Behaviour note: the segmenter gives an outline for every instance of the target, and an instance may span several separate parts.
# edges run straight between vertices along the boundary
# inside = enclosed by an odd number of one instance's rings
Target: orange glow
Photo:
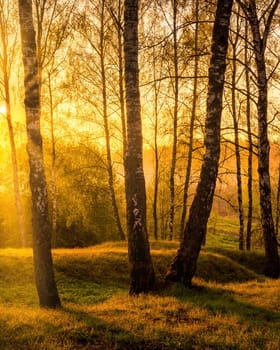
[[[6,111],[6,106],[3,104],[1,104],[0,107],[0,115],[6,115],[7,109]]]

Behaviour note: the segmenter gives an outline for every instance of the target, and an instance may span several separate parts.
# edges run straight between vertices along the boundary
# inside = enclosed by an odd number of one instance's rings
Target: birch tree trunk
[[[237,192],[238,207],[239,217],[239,249],[242,250],[244,249],[244,220],[243,197],[242,184],[241,165],[241,161],[240,146],[239,137],[238,118],[236,106],[236,102],[237,94],[236,90],[237,62],[237,51],[239,39],[238,33],[231,38],[230,39],[232,50],[232,62],[231,85],[231,103],[232,113],[234,132],[234,141],[236,164],[236,170]],[[236,17],[236,32],[239,33],[240,29],[240,9],[237,10]]]
[[[159,140],[160,118],[160,109],[161,107],[160,102],[161,82],[157,80],[160,78],[163,67],[163,61],[159,59],[159,55],[163,55],[161,46],[160,48],[153,46],[151,51],[152,61],[151,67],[153,81],[152,85],[153,97],[153,141],[152,145],[154,161],[153,195],[152,206],[153,223],[153,227],[154,239],[158,241],[159,235],[159,217],[158,219],[159,212],[158,208],[159,200],[159,192],[160,170],[160,153]],[[154,23],[152,30],[151,28],[153,42],[156,42],[158,38],[158,29]],[[152,15],[155,19],[159,16],[157,6],[159,5],[154,1],[153,7],[153,11]]]
[[[158,85],[156,81],[156,68],[157,62],[156,57],[155,48],[153,48],[153,77],[154,81],[153,85],[154,101],[153,112],[154,110],[154,133],[153,137],[154,159],[154,183],[153,198],[152,209],[153,215],[154,233],[154,237],[157,241],[158,237],[158,213],[157,209],[158,201],[159,174],[159,154],[158,139],[159,117],[158,105],[159,93],[159,89]]]
[[[254,52],[257,71],[258,97],[257,105],[258,115],[258,162],[259,184],[261,216],[263,235],[265,246],[266,260],[264,268],[264,273],[269,277],[278,278],[280,273],[278,249],[277,241],[273,219],[271,199],[271,190],[269,164],[269,154],[270,148],[268,136],[268,118],[267,114],[268,98],[268,80],[266,74],[265,52],[267,44],[267,41],[273,18],[280,2],[279,0],[274,0],[269,6],[263,14],[262,18],[264,22],[262,27],[261,19],[258,18],[256,4],[256,0],[250,0],[248,6],[241,1],[238,1],[246,15],[250,25],[253,39]],[[263,32],[261,34],[261,28],[263,28]]]
[[[180,238],[184,237],[183,236],[186,218],[187,212],[187,207],[189,186],[191,177],[192,164],[193,152],[194,130],[198,95],[197,97],[198,83],[198,70],[199,60],[198,47],[199,41],[198,43],[199,25],[199,1],[197,0],[195,2],[194,10],[195,14],[195,23],[194,46],[194,69],[193,88],[192,107],[190,123],[188,153],[186,171],[184,188],[183,197],[182,210],[180,226]]]
[[[126,107],[127,115],[127,152],[125,164],[126,168],[126,191],[127,213],[128,247],[130,274],[130,294],[138,294],[142,292],[147,292],[153,289],[155,277],[150,252],[146,223],[146,200],[145,181],[143,168],[142,135],[141,114],[139,84],[138,51],[138,0],[125,0],[124,23],[124,48],[125,70]]]
[[[57,185],[56,172],[56,150],[55,127],[55,111],[57,108],[59,103],[55,101],[53,91],[53,82],[57,69],[61,65],[63,58],[60,62],[56,62],[56,53],[68,35],[66,29],[69,22],[70,16],[75,5],[71,0],[64,3],[63,11],[59,10],[59,0],[36,0],[34,2],[35,12],[34,10],[36,27],[36,41],[37,53],[40,104],[42,100],[41,97],[44,92],[48,93],[49,102],[49,110],[51,134],[51,157],[52,155],[50,190],[51,197],[49,198],[51,209],[52,246],[55,247],[57,242],[57,222],[58,218],[57,197],[56,189]],[[58,17],[59,15],[61,21],[59,25],[54,29]],[[43,88],[43,84],[46,89],[46,92]],[[40,105],[40,110],[41,111],[42,106]]]
[[[27,135],[27,149],[29,161],[30,173],[30,184],[32,196],[32,216],[33,238],[33,249],[35,277],[40,306],[50,308],[55,308],[60,306],[60,302],[54,277],[52,256],[51,253],[51,244],[50,225],[48,215],[48,201],[43,158],[42,139],[40,131],[40,101],[38,71],[38,65],[36,53],[36,47],[35,34],[32,15],[32,0],[18,0],[21,37],[24,72],[25,104]]]
[[[105,135],[106,147],[107,164],[108,182],[111,200],[113,213],[116,226],[118,234],[120,240],[125,240],[125,235],[121,224],[117,202],[115,193],[113,172],[111,151],[110,138],[110,134],[108,118],[107,88],[106,80],[105,57],[105,34],[104,29],[105,23],[105,2],[106,1],[102,0],[101,7],[100,35],[100,62],[101,76],[102,92],[103,114],[103,123]]]
[[[170,176],[170,215],[169,224],[168,239],[171,240],[173,239],[174,231],[174,222],[175,200],[175,175],[177,159],[178,127],[178,115],[179,93],[179,88],[178,65],[178,52],[177,29],[177,22],[178,4],[178,0],[173,0],[173,35],[173,54],[174,76],[174,95],[173,118],[173,140],[171,161]]]
[[[124,75],[123,38],[123,27],[122,23],[123,17],[123,4],[122,0],[118,0],[117,5],[116,16],[110,8],[110,13],[113,20],[114,20],[114,24],[117,32],[117,42],[118,64],[118,91],[119,95],[120,115],[122,135],[122,155],[123,160],[124,182],[126,187],[126,181],[127,181],[125,161],[126,161],[127,145],[127,135],[125,103]],[[124,237],[125,240],[125,234]]]
[[[126,125],[125,106],[125,102],[124,81],[124,77],[123,42],[123,30],[121,22],[122,22],[122,16],[123,12],[122,5],[122,1],[118,0],[117,20],[116,25],[118,41],[118,74],[119,92],[120,112],[122,132],[123,157],[123,161],[125,161],[125,157],[127,149],[127,134]],[[125,172],[125,165],[124,170]]]
[[[253,141],[251,123],[251,100],[250,93],[251,89],[250,84],[250,75],[249,71],[250,61],[249,52],[247,42],[249,38],[248,33],[248,24],[246,20],[245,27],[245,53],[244,51],[245,59],[245,70],[246,92],[247,95],[246,100],[246,119],[247,123],[248,145],[248,158],[247,163],[248,171],[247,175],[248,179],[247,183],[248,199],[247,221],[246,238],[246,250],[250,251],[251,247],[252,224],[253,204]]]
[[[49,110],[50,115],[51,137],[51,152],[52,156],[51,169],[51,179],[50,184],[51,202],[52,212],[51,223],[52,233],[51,237],[52,247],[56,247],[57,239],[57,217],[58,213],[57,209],[56,176],[56,142],[55,135],[54,114],[54,110],[53,95],[52,86],[51,75],[48,71],[48,77],[47,75],[48,83],[48,87],[50,111]]]
[[[166,279],[178,282],[182,282],[186,287],[191,287],[192,279],[196,271],[197,261],[203,240],[206,234],[207,224],[208,219],[211,210],[216,183],[220,153],[220,134],[224,80],[226,65],[226,57],[227,53],[230,18],[232,8],[233,0],[218,0],[214,26],[213,30],[211,51],[212,53],[209,71],[208,93],[207,100],[207,113],[205,129],[205,145],[206,149],[204,157],[198,185],[195,196],[190,209],[189,218],[186,225],[180,247],[166,275]]]

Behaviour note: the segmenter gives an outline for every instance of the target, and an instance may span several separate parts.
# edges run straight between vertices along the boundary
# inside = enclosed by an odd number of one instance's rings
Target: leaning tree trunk
[[[33,247],[35,278],[40,305],[43,307],[55,308],[60,306],[60,302],[54,277],[52,256],[51,253],[51,244],[50,225],[48,215],[48,203],[46,182],[43,161],[42,139],[40,131],[40,101],[39,92],[38,65],[36,53],[36,45],[32,14],[32,0],[19,0],[18,4],[19,8],[19,13],[24,71],[25,104],[27,135],[27,149],[29,161],[30,173],[30,184],[32,195],[32,215],[33,237]]]
[[[124,47],[125,69],[126,104],[127,116],[127,136],[128,146],[125,164],[126,168],[126,190],[127,212],[128,244],[128,248],[130,268],[130,294],[137,294],[150,291],[154,285],[155,276],[151,259],[146,224],[146,202],[145,181],[143,168],[142,141],[142,133],[140,99],[139,84],[138,55],[138,0],[125,0],[124,25]]]
[[[273,219],[271,199],[271,190],[269,164],[269,154],[270,148],[268,136],[268,120],[267,116],[268,98],[268,80],[266,74],[265,50],[266,50],[268,36],[274,15],[279,5],[280,0],[275,0],[266,10],[262,17],[264,21],[263,32],[261,35],[261,20],[259,20],[255,0],[251,0],[248,7],[243,2],[239,2],[247,17],[251,28],[253,39],[254,52],[257,71],[258,97],[257,105],[258,115],[258,162],[259,184],[261,215],[262,228],[265,246],[266,260],[264,268],[264,273],[269,277],[278,278],[280,273],[278,246]]]
[[[175,258],[166,275],[167,279],[179,282],[180,280],[185,286],[190,287],[196,270],[197,261],[203,240],[206,234],[207,222],[211,210],[217,177],[220,152],[220,134],[222,107],[222,101],[224,86],[224,78],[226,66],[226,57],[227,53],[230,18],[233,0],[218,0],[214,26],[212,37],[212,54],[209,71],[209,77],[207,103],[207,115],[205,129],[205,141],[206,151],[204,157],[200,175],[200,179],[195,196],[190,209],[189,218],[186,225],[180,247]]]

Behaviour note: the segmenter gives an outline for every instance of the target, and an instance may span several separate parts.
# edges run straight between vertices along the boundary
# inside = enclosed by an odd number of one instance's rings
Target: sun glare
[[[6,107],[4,104],[3,104],[1,104],[0,107],[0,115],[6,115],[6,110],[7,112]]]

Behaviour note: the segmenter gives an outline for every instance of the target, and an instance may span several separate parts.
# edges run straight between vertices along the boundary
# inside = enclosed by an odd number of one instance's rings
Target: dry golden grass
[[[159,350],[172,349],[213,349],[280,350],[280,281],[266,279],[259,273],[248,268],[248,262],[259,258],[250,256],[234,260],[211,248],[204,248],[199,264],[198,275],[194,280],[194,287],[190,290],[176,284],[164,283],[163,275],[176,249],[176,243],[152,242],[152,254],[159,282],[157,291],[151,294],[134,297],[128,297],[128,275],[126,249],[125,243],[109,243],[94,247],[79,249],[59,249],[54,251],[54,260],[58,285],[63,305],[61,310],[42,310],[37,305],[37,297],[33,281],[32,254],[31,249],[0,249],[0,350],[79,349]],[[223,270],[227,276],[222,276]]]

